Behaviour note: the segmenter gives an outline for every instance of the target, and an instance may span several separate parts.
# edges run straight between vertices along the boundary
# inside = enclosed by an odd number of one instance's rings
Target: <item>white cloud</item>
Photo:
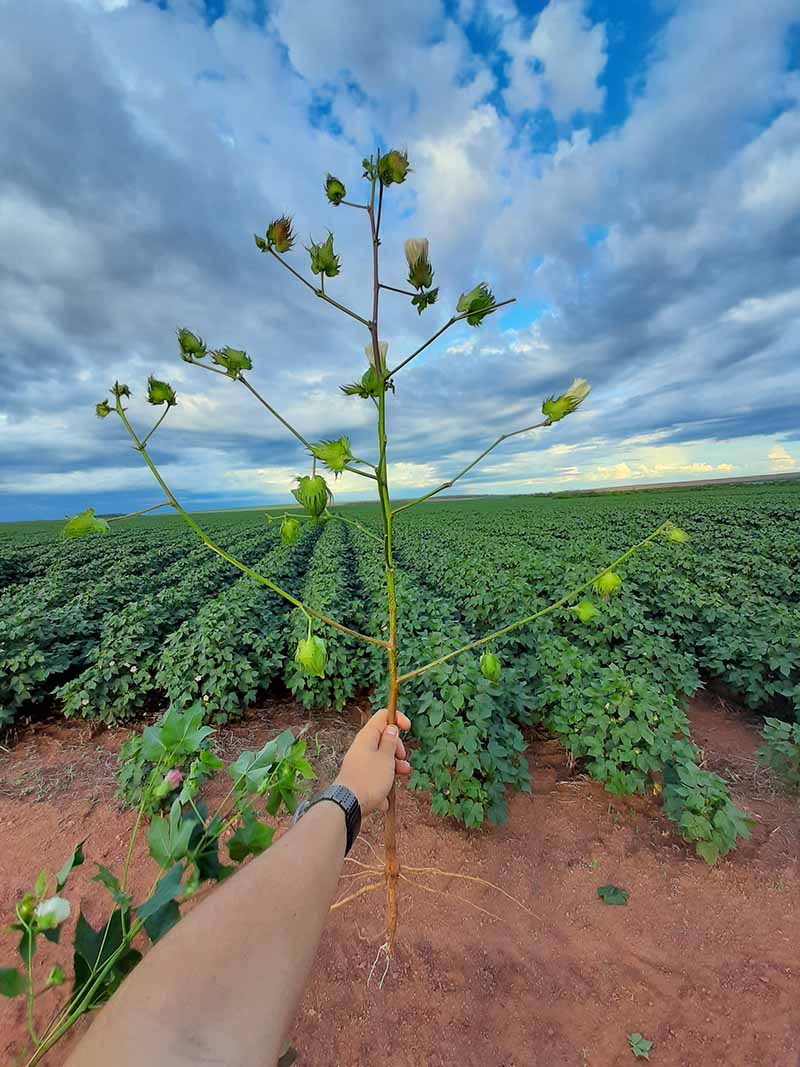
[[[800,79],[785,72],[785,34],[797,4],[790,0],[734,5],[722,0],[663,8],[663,29],[643,63],[626,116],[615,128],[571,126],[569,116],[604,106],[598,79],[619,43],[574,0],[552,0],[534,23],[524,21],[509,0],[463,2],[460,16],[478,20],[500,44],[489,56],[477,54],[440,0],[395,5],[342,0],[331,20],[327,0],[275,0],[264,24],[253,19],[249,0],[237,0],[210,26],[194,0],[169,5],[33,0],[10,7],[0,46],[0,138],[14,146],[0,200],[0,448],[8,493],[86,493],[95,485],[119,493],[144,486],[121,427],[95,421],[91,409],[116,376],[131,382],[136,420],[153,416],[141,396],[148,371],[175,382],[180,404],[154,442],[177,489],[288,499],[290,481],[306,462],[303,449],[238,386],[178,363],[173,328],[186,322],[213,343],[246,347],[255,360],[252,382],[309,440],[350,432],[356,452],[375,460],[374,408],[337,390],[364,372],[363,329],[314,299],[252,245],[250,234],[282,209],[294,212],[299,237],[290,262],[303,269],[303,242],[332,224],[345,267],[331,294],[368,314],[369,263],[365,213],[329,209],[319,181],[327,168],[343,176],[354,199],[362,194],[359,158],[380,142],[408,146],[415,172],[387,196],[381,238],[385,279],[403,285],[403,237],[428,234],[440,301],[420,318],[394,293],[381,296],[382,331],[398,361],[447,321],[460,291],[485,278],[499,296],[519,295],[517,307],[474,330],[461,324],[396,377],[397,395],[390,398],[390,459],[397,488],[422,490],[451,475],[502,432],[532,422],[544,397],[585,375],[594,389],[583,410],[554,429],[536,455],[527,439],[509,441],[463,482],[465,492],[539,487],[559,478],[582,484],[762,472],[769,449],[795,429],[800,393],[800,289],[787,287],[796,274],[799,207]],[[544,152],[523,109],[553,107],[559,144]],[[511,54],[510,116],[495,105],[504,48]],[[335,486],[341,496],[364,495],[365,480],[352,477]],[[775,470],[796,462],[781,444]],[[590,245],[586,232],[600,227],[606,239]],[[537,308],[526,328],[520,309]]]
[[[794,456],[790,454],[783,445],[777,444],[769,450],[768,457],[771,471],[778,473],[791,471],[797,468],[798,463]]]
[[[593,25],[585,14],[583,0],[551,0],[539,16],[532,32],[528,34],[519,22],[507,27],[503,37],[503,46],[511,57],[510,83],[504,94],[509,107],[516,112],[548,108],[558,121],[567,121],[577,112],[599,112],[603,106],[605,94],[597,81],[606,64],[606,33],[603,24]]]

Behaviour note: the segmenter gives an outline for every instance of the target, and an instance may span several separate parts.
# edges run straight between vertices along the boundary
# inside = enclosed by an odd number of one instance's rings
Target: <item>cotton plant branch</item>
[[[415,292],[382,283],[378,283],[380,288],[402,295],[412,297],[416,296]]]
[[[442,483],[437,487],[415,499],[393,509],[392,515],[396,515],[430,498],[444,490],[452,487],[457,481],[471,470],[495,448],[507,439],[533,430],[551,425],[548,419],[539,422],[509,433],[503,434],[499,437],[474,460],[448,481]]]
[[[260,584],[268,588],[298,608],[306,615],[314,618],[328,626],[359,640],[385,647],[387,643],[383,640],[357,631],[329,617],[309,606],[274,582],[252,569],[212,541],[201,527],[182,507],[161,475],[143,443],[139,438],[127,417],[119,395],[116,398],[115,410],[134,443],[134,448],[139,452],[166,496],[169,503],[183,519],[195,532],[209,549],[214,552]]]
[[[324,288],[315,286],[272,249],[269,249],[270,254],[286,269],[308,288],[318,297],[324,300],[345,314],[361,323],[368,328],[371,326],[370,322],[352,310],[341,304],[324,292]]]
[[[468,318],[472,313],[467,311],[450,318],[442,327],[417,349],[388,372],[388,377],[393,377],[396,373],[407,365],[433,343],[448,329],[456,323]],[[515,297],[504,301],[496,303],[482,311],[484,317],[517,301]]]
[[[630,557],[667,531],[671,525],[668,520],[661,524],[649,535],[591,577],[545,608],[526,616],[483,637],[446,654],[420,667],[399,676],[398,682],[402,683],[419,676],[436,667],[464,653],[486,645],[499,637],[528,625],[566,605],[578,595],[591,587],[605,575],[612,572]]]
[[[363,524],[355,520],[345,517],[339,512],[328,509],[328,513],[331,517],[340,521],[358,530],[364,535],[382,545],[384,540]]]
[[[240,369],[234,377],[224,371],[192,358],[183,358],[191,365],[213,373],[220,374],[227,379],[241,382],[260,404],[296,438],[309,452],[313,454],[313,445],[269,403],[244,376]],[[375,475],[349,464],[343,468],[352,473],[374,480]],[[355,462],[361,463],[374,469],[373,465],[363,460],[355,460]],[[160,419],[154,430],[160,424]]]
[[[109,517],[106,521],[110,523],[124,520],[139,516],[166,507],[172,507],[172,503],[168,500],[161,502],[133,512],[122,515]]]

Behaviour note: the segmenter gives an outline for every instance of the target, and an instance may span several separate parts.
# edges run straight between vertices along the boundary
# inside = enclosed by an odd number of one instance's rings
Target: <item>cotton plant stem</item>
[[[392,551],[392,514],[387,474],[386,395],[385,388],[380,390],[377,400],[378,408],[377,424],[379,459],[377,470],[384,536],[384,559],[389,629],[387,649],[387,660],[389,675],[389,689],[387,705],[387,724],[396,724],[398,693],[397,649],[397,614]],[[397,849],[397,794],[394,783],[388,795],[388,807],[385,818],[384,840],[386,894],[386,955],[391,955],[396,935],[398,914],[397,901],[397,887],[400,870]],[[370,222],[373,251],[373,323],[371,329],[374,363],[379,373],[386,370],[381,361],[378,328],[380,284],[379,275],[379,238],[380,208],[382,201],[382,182],[380,186],[378,218],[376,222],[374,206],[377,179],[373,178],[368,213]]]
[[[448,329],[456,323],[468,317],[472,312],[464,312],[451,318],[431,337],[422,345],[404,360],[389,371],[388,377],[391,377],[404,367],[436,340]],[[483,317],[487,316],[497,310],[514,302],[516,298],[510,299],[493,305],[481,313]]]
[[[622,555],[549,606],[514,622],[488,635],[444,655],[414,670],[407,672],[399,677],[398,682],[402,683],[420,675],[435,667],[440,665],[463,653],[485,645],[499,637],[529,624],[559,609],[580,593],[587,589],[604,574],[614,569],[646,545],[652,542],[664,531],[668,524],[668,519],[643,540],[629,549]]]
[[[104,963],[98,972],[93,972],[94,978],[88,985],[75,1005],[70,1001],[62,1013],[39,1044],[33,1055],[26,1063],[26,1067],[35,1067],[47,1053],[74,1024],[87,1009],[92,997],[123,951],[127,950],[144,925],[143,920],[137,920],[133,925],[128,935]]]
[[[302,601],[267,578],[255,571],[213,542],[199,525],[181,506],[169,488],[133,429],[118,398],[116,410],[135,445],[171,504],[184,520],[195,532],[209,549],[262,585],[270,589],[301,610],[307,615],[311,615],[326,625],[357,639],[383,647],[388,647],[387,642],[352,629],[305,605]]]
[[[393,516],[424,501],[444,490],[451,487],[457,481],[471,470],[496,447],[509,438],[543,427],[550,425],[550,421],[546,419],[540,422],[500,436],[475,459],[452,478],[430,491],[413,500],[393,509]]]

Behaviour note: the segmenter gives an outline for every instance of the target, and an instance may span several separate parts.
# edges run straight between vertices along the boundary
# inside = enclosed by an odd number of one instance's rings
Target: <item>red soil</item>
[[[368,975],[383,935],[383,902],[380,892],[368,893],[332,914],[294,1030],[299,1065],[330,1067],[391,1063],[397,1067],[451,1065],[518,1067],[593,1064],[605,1067],[634,1063],[625,1035],[638,1031],[652,1041],[651,1061],[660,1065],[798,1065],[800,1044],[800,809],[755,764],[756,730],[752,720],[701,694],[690,709],[695,739],[705,751],[708,766],[729,776],[736,799],[759,819],[751,841],[711,870],[680,842],[653,798],[615,799],[567,768],[557,743],[532,737],[533,795],[512,798],[507,827],[466,832],[431,815],[424,797],[407,794],[401,797],[401,858],[408,867],[439,867],[492,881],[524,904],[527,912],[493,889],[461,880],[407,874],[430,891],[402,883],[401,924],[395,958],[382,988]],[[72,875],[68,896],[82,900],[90,921],[100,922],[104,891],[90,881],[96,860],[119,869],[133,818],[113,803],[113,753],[127,734],[119,729],[93,737],[86,726],[61,724],[32,727],[0,762],[0,915],[7,916],[43,866],[56,870],[76,842],[85,836],[88,862]],[[283,705],[252,711],[244,722],[220,733],[228,751],[260,745],[276,728],[301,718]],[[9,1064],[24,1042],[25,1024],[20,1000],[0,1002],[0,1061]],[[312,725],[332,766],[354,726],[323,717]],[[631,891],[627,907],[605,906],[595,890],[608,881]],[[371,863],[367,841],[380,850],[380,824],[368,824],[353,856]],[[133,889],[143,894],[152,879],[152,865],[138,848]],[[38,976],[65,954],[48,944],[35,956]],[[77,1036],[60,1044],[43,1062],[62,1065]],[[14,940],[0,936],[0,963],[13,963]],[[57,992],[42,997],[41,1021],[56,1004]]]

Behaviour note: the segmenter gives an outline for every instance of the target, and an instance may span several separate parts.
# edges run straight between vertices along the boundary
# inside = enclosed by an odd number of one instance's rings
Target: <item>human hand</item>
[[[397,711],[397,725],[387,725],[387,709],[381,709],[374,714],[357,734],[344,758],[336,783],[345,786],[353,792],[358,800],[364,817],[376,810],[386,810],[388,806],[388,796],[396,775],[409,776],[411,769],[398,729],[409,730],[411,725],[408,717]]]

